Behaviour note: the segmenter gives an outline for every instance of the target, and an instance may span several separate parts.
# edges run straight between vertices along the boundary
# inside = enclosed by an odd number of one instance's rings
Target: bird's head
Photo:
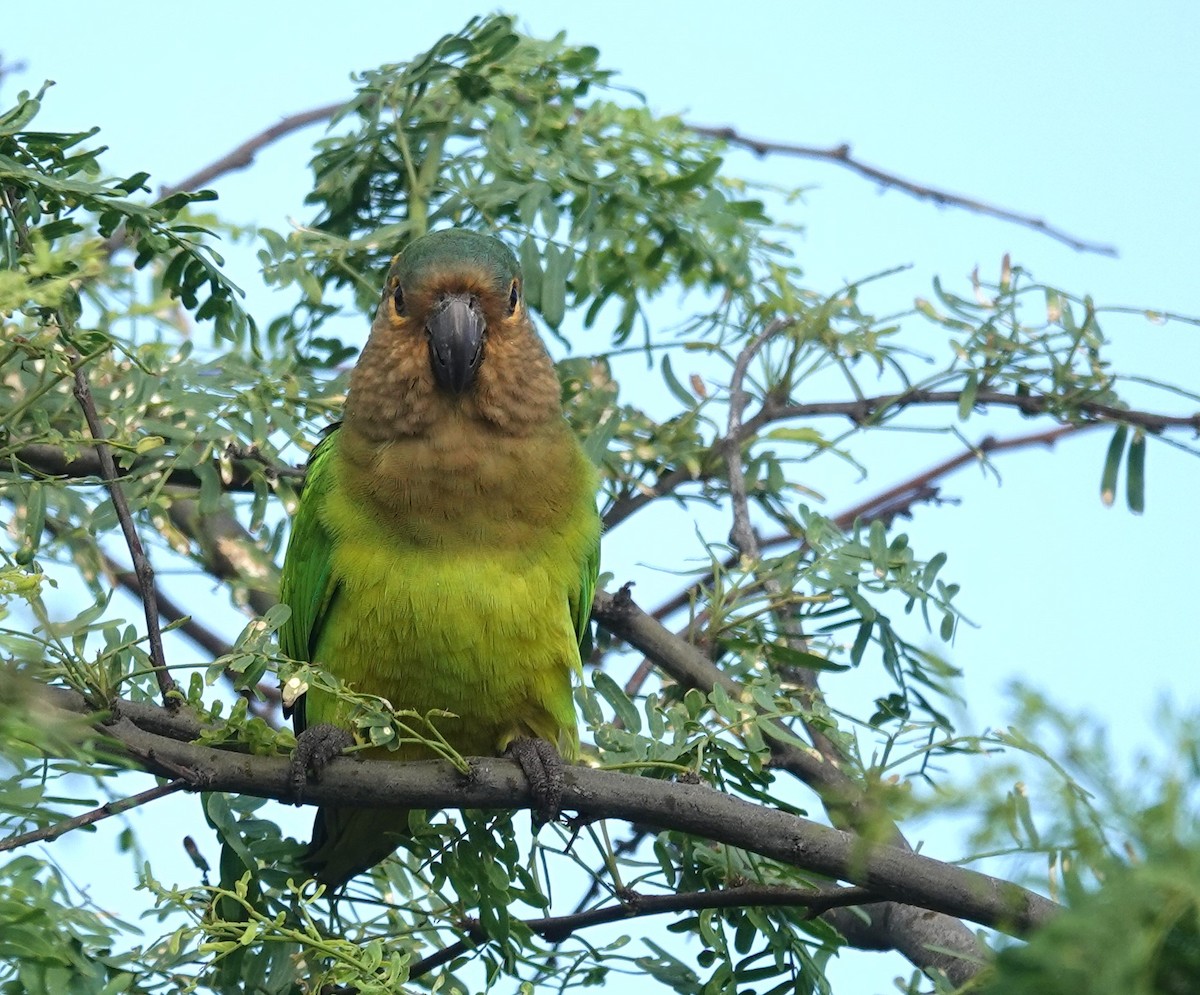
[[[554,367],[531,323],[522,292],[521,272],[514,254],[497,238],[460,229],[446,229],[414,239],[392,261],[368,341],[351,378],[345,418],[356,430],[377,440],[426,434],[441,422],[459,424],[464,419],[483,422],[502,432],[519,433],[561,417],[561,393]]]
[[[412,347],[426,350],[434,381],[441,390],[460,395],[474,387],[491,340],[524,333],[528,326],[524,310],[520,269],[510,249],[493,237],[460,229],[449,229],[428,234],[413,241],[395,257],[388,274],[377,319],[386,323],[394,334],[406,337]]]

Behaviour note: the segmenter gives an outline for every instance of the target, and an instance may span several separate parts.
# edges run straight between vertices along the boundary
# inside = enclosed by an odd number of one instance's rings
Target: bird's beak
[[[482,360],[486,323],[477,300],[466,294],[453,294],[445,297],[435,306],[426,324],[432,369],[436,380],[441,387],[454,393],[461,393],[473,382]]]

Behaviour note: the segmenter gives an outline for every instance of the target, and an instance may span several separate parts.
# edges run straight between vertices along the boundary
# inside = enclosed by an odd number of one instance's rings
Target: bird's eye
[[[394,288],[393,297],[395,310],[397,314],[403,316],[405,313],[405,300],[403,290],[398,282]]]
[[[520,286],[518,280],[514,280],[511,286],[509,300],[509,315],[515,313],[520,299]]]

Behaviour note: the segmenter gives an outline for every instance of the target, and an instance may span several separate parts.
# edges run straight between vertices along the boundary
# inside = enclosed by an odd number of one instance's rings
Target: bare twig
[[[785,155],[833,163],[882,185],[941,206],[952,206],[1031,229],[1080,251],[1116,256],[1115,247],[1078,238],[1038,218],[944,190],[920,184],[866,163],[854,157],[849,143],[825,148],[747,137],[731,127],[717,127],[690,123],[686,126],[696,134],[746,149],[761,158],[771,155]],[[337,102],[290,115],[254,135],[228,153],[175,184],[161,189],[160,196],[200,189],[229,173],[249,167],[260,151],[285,136],[303,128],[332,118],[345,106],[345,102]],[[111,252],[124,243],[114,235],[108,247]]]
[[[225,155],[175,184],[161,187],[159,191],[160,199],[177,193],[194,191],[202,188],[224,175],[251,166],[258,152],[292,132],[333,117],[345,104],[340,102],[293,114],[258,133]],[[104,242],[104,250],[110,255],[121,249],[127,242],[126,230],[123,224]]]
[[[126,798],[108,803],[59,823],[0,841],[0,852],[5,852],[40,841],[52,841],[74,829],[93,824],[188,787],[187,782],[181,779],[176,779]]]
[[[928,200],[940,206],[952,206],[1031,229],[1080,251],[1115,257],[1118,251],[1114,246],[1081,239],[1049,224],[1045,220],[944,190],[917,183],[863,162],[853,156],[851,146],[847,143],[829,147],[815,147],[747,137],[730,127],[688,125],[695,133],[746,149],[761,158],[774,154],[792,156],[828,162],[841,166],[886,187],[899,190],[918,199]]]
[[[721,444],[721,453],[725,463],[734,522],[730,536],[731,543],[744,557],[757,558],[757,541],[750,519],[743,467],[742,442],[745,436],[742,420],[749,397],[743,386],[750,363],[772,337],[792,325],[792,321],[775,319],[749,341],[739,354],[735,362],[729,389],[730,400],[726,435]]]
[[[252,165],[258,152],[286,135],[310,125],[330,119],[345,106],[345,102],[337,102],[290,115],[253,136],[225,155],[175,184],[160,189],[160,198],[176,193],[192,191],[201,188],[228,173],[243,169]]]

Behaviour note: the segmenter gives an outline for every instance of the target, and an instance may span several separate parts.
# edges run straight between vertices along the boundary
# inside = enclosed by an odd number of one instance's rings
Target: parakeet
[[[596,471],[564,417],[556,371],[529,318],[518,261],[501,241],[482,234],[451,228],[417,238],[393,259],[368,340],[351,376],[344,416],[312,452],[283,567],[280,599],[292,609],[279,638],[284,654],[318,664],[360,692],[382,696],[398,709],[447,710],[457,717],[437,720],[438,729],[462,755],[495,755],[554,744],[565,760],[576,759],[579,745],[572,691],[596,582],[599,554]],[[406,811],[325,807],[318,812],[305,867],[334,889],[392,853],[407,828]],[[296,704],[296,732],[353,728],[346,706],[313,688]],[[430,757],[420,746],[368,754],[401,760]],[[338,731],[331,754],[351,740]]]

